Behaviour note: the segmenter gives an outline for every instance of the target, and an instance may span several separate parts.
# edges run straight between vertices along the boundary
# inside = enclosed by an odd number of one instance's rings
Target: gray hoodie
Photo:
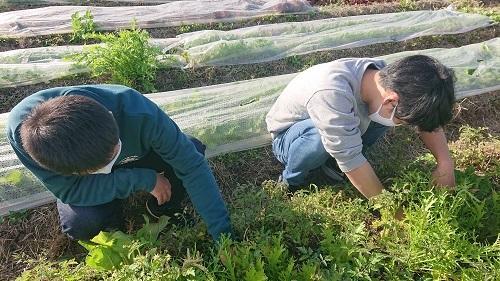
[[[346,172],[356,169],[367,161],[362,154],[362,142],[361,137],[366,131],[370,122],[367,105],[361,100],[360,91],[363,74],[369,66],[380,69],[386,66],[385,61],[367,58],[343,58],[335,61],[314,66],[302,72],[291,81],[280,95],[266,117],[267,128],[274,138],[297,122],[310,118],[319,132],[324,146],[327,152],[336,159],[342,171]]]

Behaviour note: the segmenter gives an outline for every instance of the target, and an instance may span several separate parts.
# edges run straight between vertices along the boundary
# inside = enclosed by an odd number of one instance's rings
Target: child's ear
[[[391,90],[388,90],[386,93],[385,99],[384,100],[384,104],[389,103],[395,102],[398,103],[399,101],[399,95],[395,92]]]

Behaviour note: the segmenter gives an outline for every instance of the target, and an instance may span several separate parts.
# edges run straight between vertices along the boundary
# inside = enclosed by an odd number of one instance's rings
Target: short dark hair
[[[388,65],[380,71],[381,84],[385,89],[389,89],[395,92],[399,95],[399,101],[395,115],[395,117],[404,121],[412,125],[416,125],[422,131],[431,132],[451,121],[453,114],[453,109],[455,101],[454,84],[454,74],[453,70],[445,66],[435,59],[431,57],[423,55],[414,55],[406,57]]]
[[[22,122],[20,132],[22,146],[33,159],[41,166],[52,171],[65,175],[78,174],[83,175],[94,171],[104,166],[112,160],[116,145],[119,139],[118,125],[111,113],[102,105],[93,99],[80,95],[70,95],[57,97],[41,103],[32,109],[31,113]]]

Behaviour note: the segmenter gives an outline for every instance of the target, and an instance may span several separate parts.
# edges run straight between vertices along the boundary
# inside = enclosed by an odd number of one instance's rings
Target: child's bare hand
[[[171,197],[171,185],[168,179],[162,175],[161,174],[157,174],[157,179],[156,184],[154,188],[150,193],[157,199],[158,203],[158,205],[161,205],[169,201]]]
[[[434,171],[433,170],[432,175],[433,183],[436,185],[453,189],[455,186],[455,178],[453,166],[443,165],[438,165]]]

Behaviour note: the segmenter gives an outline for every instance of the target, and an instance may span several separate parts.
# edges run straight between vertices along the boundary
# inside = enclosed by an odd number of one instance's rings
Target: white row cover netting
[[[90,10],[98,30],[116,30],[130,27],[131,23],[135,20],[139,28],[155,28],[200,23],[232,21],[267,15],[286,13],[307,13],[316,10],[305,0],[185,0],[183,1],[175,1],[163,4],[151,6],[96,7],[92,6],[54,6],[0,13],[0,37],[23,37],[67,33],[71,33],[71,16],[75,13],[83,14]]]
[[[165,67],[213,66],[256,63],[275,60],[294,55],[299,55],[326,50],[358,47],[378,43],[400,41],[421,36],[467,32],[474,29],[491,25],[490,18],[480,15],[462,13],[446,10],[422,11],[358,16],[303,22],[264,25],[227,31],[208,30],[183,34],[176,38],[152,39],[151,44],[160,47],[166,52],[174,52],[178,54],[167,54],[159,59]],[[84,46],[60,46],[14,50],[0,53],[0,87],[8,87],[33,84],[48,81],[70,75],[89,72],[87,68],[62,59],[66,56],[81,52]]]
[[[290,74],[243,81],[225,84],[146,95],[168,113],[176,121],[183,131],[200,139],[207,145],[207,157],[211,157],[219,154],[262,146],[269,143],[270,137],[266,130],[265,116],[275,100],[285,87],[297,74]],[[410,54],[424,54],[433,56],[454,69],[457,77],[456,90],[457,99],[473,95],[500,90],[500,39],[496,38],[486,42],[452,49],[432,49],[399,53],[381,57],[389,63]],[[12,211],[39,205],[53,200],[52,195],[21,165],[7,141],[5,134],[5,124],[8,114],[2,114],[0,120],[0,216]]]
[[[180,54],[187,58],[187,62],[189,66],[208,65],[226,65],[255,63],[271,61],[294,55],[299,55],[326,50],[351,48],[385,42],[395,42],[428,35],[462,33],[490,25],[490,19],[483,15],[460,13],[445,9],[436,11],[418,11],[345,17],[303,22],[291,22],[248,27],[229,31],[208,30],[178,35],[180,42],[167,48],[180,49]]]
[[[0,5],[10,6],[15,7],[15,5],[24,4],[38,5],[41,4],[55,4],[78,5],[98,5],[99,1],[91,0],[1,0]],[[172,2],[177,1],[182,1],[180,0],[101,0],[100,2],[119,3],[125,3],[148,4],[160,4]]]

